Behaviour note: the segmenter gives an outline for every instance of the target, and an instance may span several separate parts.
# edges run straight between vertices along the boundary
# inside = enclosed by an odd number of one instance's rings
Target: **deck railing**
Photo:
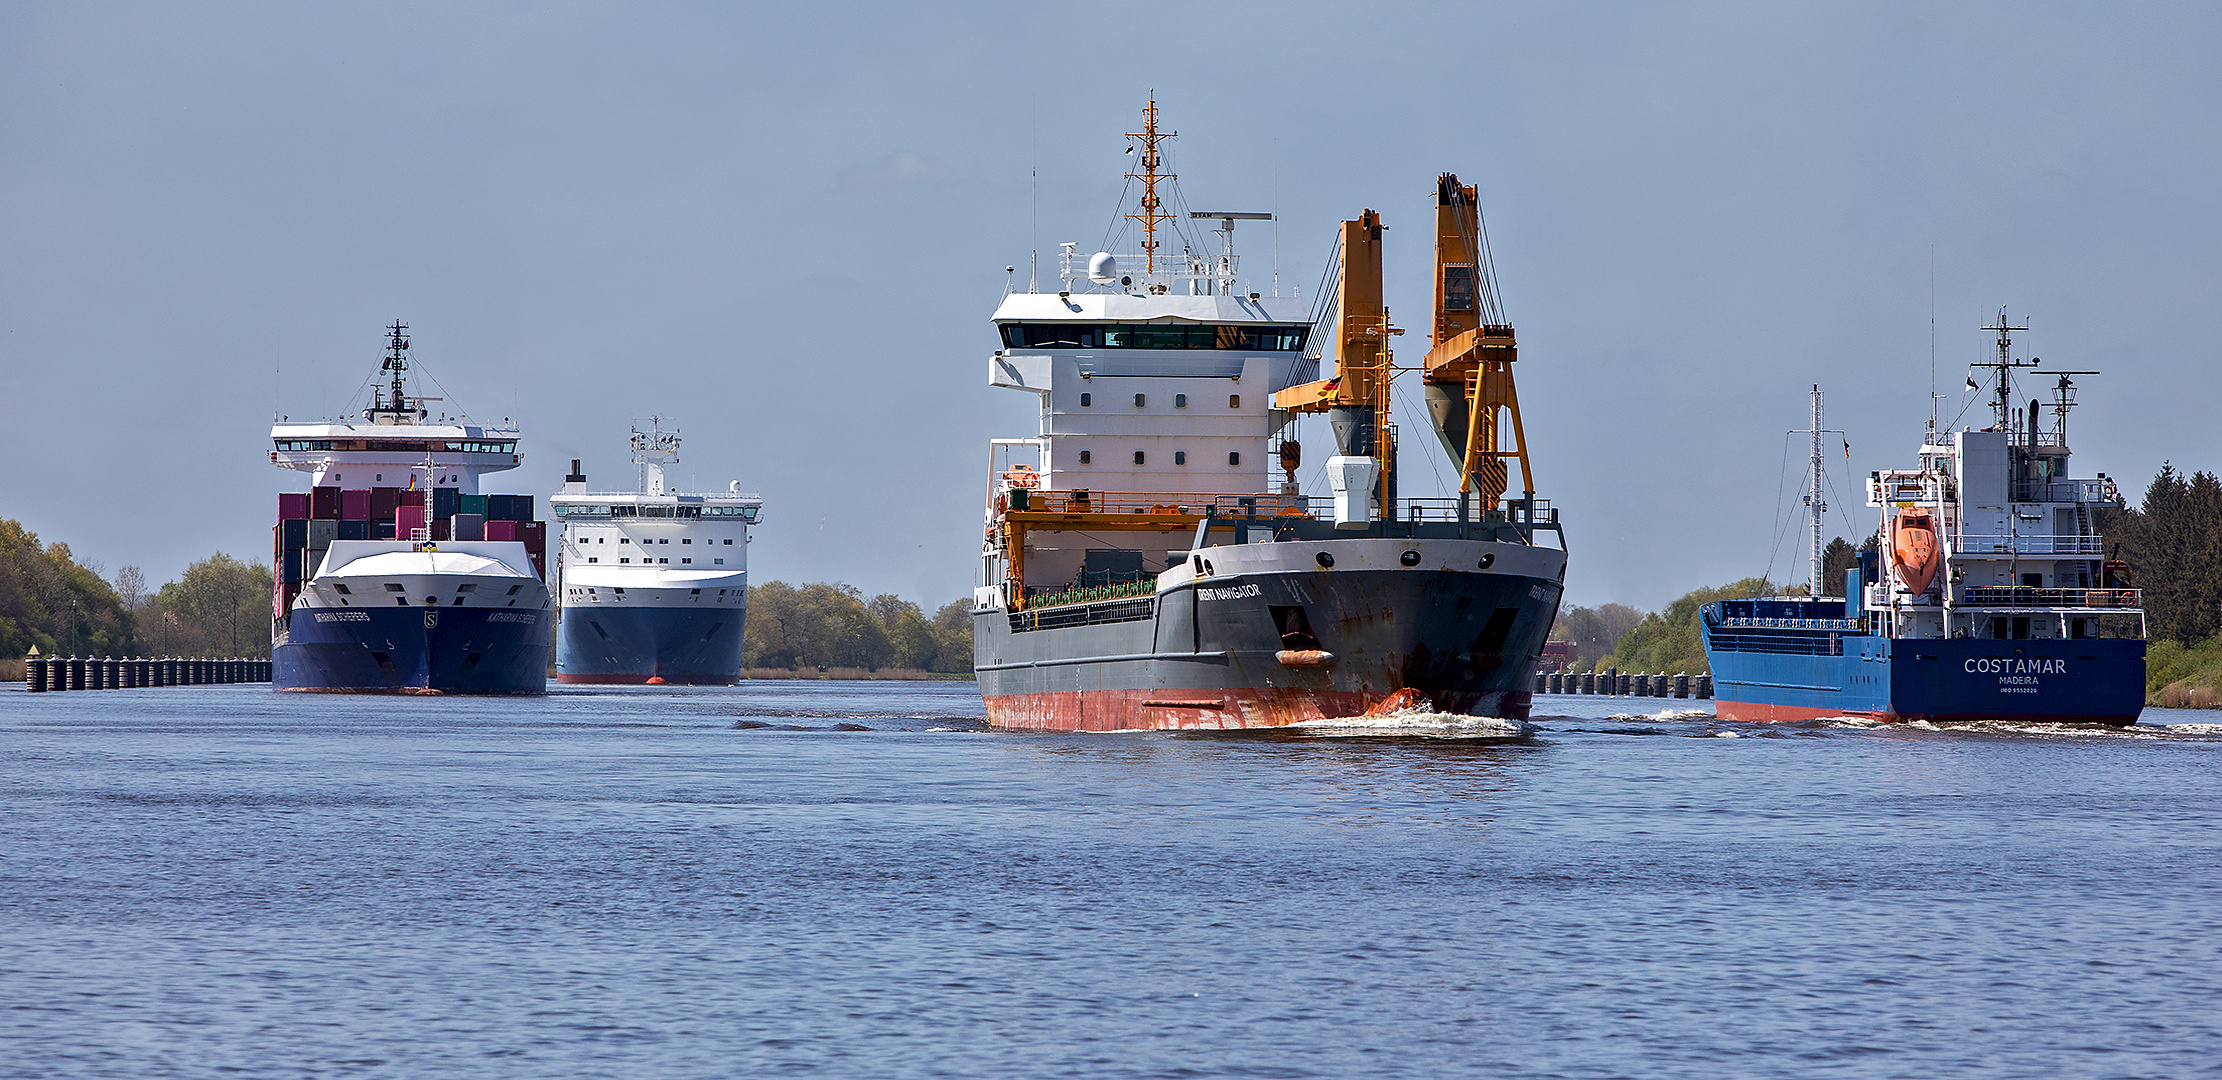
[[[2098,589],[2042,588],[2023,586],[1970,586],[1961,588],[1958,603],[1966,607],[2050,608],[2093,608],[2136,609],[2141,607],[2141,589]]]
[[[2001,554],[2071,556],[2102,556],[2105,552],[2104,537],[2060,534],[1976,534],[1958,536],[1955,545],[1955,555],[1978,556]]]

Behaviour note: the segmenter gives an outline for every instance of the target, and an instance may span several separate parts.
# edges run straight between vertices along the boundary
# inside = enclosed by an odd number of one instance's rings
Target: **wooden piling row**
[[[1602,672],[1566,673],[1536,673],[1533,692],[1541,694],[1603,695],[1710,700],[1714,694],[1710,674],[1623,673],[1613,667]]]
[[[33,657],[26,660],[26,681],[29,692],[50,692],[267,682],[272,680],[272,661],[259,659],[165,658],[131,657],[123,658]]]

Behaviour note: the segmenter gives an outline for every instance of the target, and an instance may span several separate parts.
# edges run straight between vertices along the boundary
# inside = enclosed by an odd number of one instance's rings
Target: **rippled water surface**
[[[722,689],[561,690],[539,700],[333,698],[233,687],[0,696],[0,1076],[612,1077],[835,1076],[2173,1077],[2222,1074],[2222,734],[2212,715],[2150,711],[2138,729],[1880,728],[1855,722],[1757,727],[1638,699],[1544,697],[1528,737],[1421,716],[1385,729],[1240,736],[987,733],[972,684],[757,683]]]

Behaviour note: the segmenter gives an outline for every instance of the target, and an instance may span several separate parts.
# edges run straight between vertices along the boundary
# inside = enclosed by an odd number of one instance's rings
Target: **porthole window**
[[[1176,451],[1174,461],[1177,466],[1186,464],[1186,456],[1185,451]]]
[[[1078,460],[1081,465],[1090,464],[1092,460],[1092,452],[1084,449],[1079,452]]]
[[[1145,464],[1145,455],[1143,451],[1138,450],[1133,453],[1133,463],[1138,466]]]

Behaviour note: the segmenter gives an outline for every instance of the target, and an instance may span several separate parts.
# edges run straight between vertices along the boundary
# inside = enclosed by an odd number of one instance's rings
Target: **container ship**
[[[1140,252],[1084,255],[1065,243],[1057,291],[1009,290],[992,317],[1003,344],[988,360],[990,384],[1037,396],[1043,421],[1036,437],[990,440],[980,584],[974,593],[975,668],[990,723],[1003,728],[1066,730],[1262,728],[1409,708],[1525,720],[1533,672],[1559,603],[1567,558],[1556,512],[1536,497],[1513,384],[1514,334],[1498,306],[1474,189],[1445,173],[1436,198],[1432,344],[1423,366],[1431,426],[1461,480],[1457,499],[1399,498],[1396,427],[1390,421],[1391,327],[1381,293],[1383,222],[1372,210],[1341,224],[1326,286],[1312,302],[1242,290],[1233,239],[1236,221],[1270,219],[1270,214],[1196,210],[1188,220],[1216,223],[1216,255],[1190,241],[1170,250],[1184,223],[1163,209],[1173,175],[1163,171],[1155,100],[1133,140]],[[1315,499],[1296,482],[1303,452],[1290,427],[1298,416],[1325,413],[1335,446],[1323,469],[1329,491]],[[1506,497],[1511,464],[1518,464],[1525,492]],[[1318,377],[1331,348],[1334,376]]]
[[[426,405],[438,400],[408,393],[409,327],[399,321],[388,328],[387,351],[368,406],[359,417],[305,425],[281,421],[272,427],[271,464],[311,474],[310,491],[281,494],[273,541],[273,681],[279,690],[322,692],[528,694],[544,692],[553,610],[544,584],[546,525],[534,518],[533,495],[479,493],[479,474],[517,468],[519,429],[432,416]]]
[[[565,683],[730,685],[738,681],[747,595],[747,528],[758,520],[762,500],[733,481],[725,492],[697,493],[669,489],[665,469],[678,460],[679,432],[663,430],[660,418],[648,418],[630,434],[636,485],[630,491],[592,492],[577,459],[551,506],[563,526],[558,549],[558,594],[563,599],[558,626],[557,679]]]
[[[1918,451],[1919,468],[1876,472],[1868,478],[1868,505],[1880,511],[1875,543],[1846,574],[1843,599],[1821,596],[1821,393],[1812,391],[1813,454],[1809,479],[1811,583],[1808,597],[1724,600],[1701,607],[1701,632],[1714,680],[1717,713],[1732,720],[1773,721],[1845,716],[1891,721],[1993,720],[2129,725],[2140,715],[2145,695],[2146,619],[2128,565],[2106,557],[2106,540],[2093,529],[2096,508],[2119,503],[2117,487],[2104,476],[2070,477],[2067,416],[2078,401],[2074,378],[2097,372],[2054,370],[2049,402],[2015,397],[2014,372],[2041,364],[2012,357],[2012,327],[2000,312],[1995,358],[1986,363],[1992,425],[1979,430],[1939,431],[1933,417]]]

